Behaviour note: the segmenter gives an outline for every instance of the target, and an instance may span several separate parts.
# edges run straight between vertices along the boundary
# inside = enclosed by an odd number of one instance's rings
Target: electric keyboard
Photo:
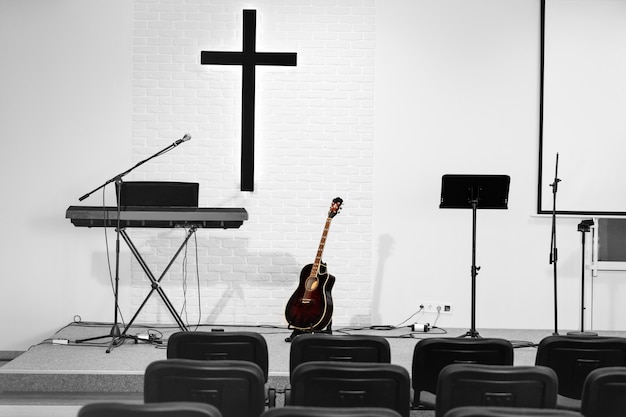
[[[248,217],[247,211],[243,208],[209,208],[187,207],[141,207],[125,206],[120,209],[120,228],[172,228],[176,227],[217,228],[239,228]],[[66,211],[66,215],[76,227],[117,227],[118,207],[78,206],[70,206]]]

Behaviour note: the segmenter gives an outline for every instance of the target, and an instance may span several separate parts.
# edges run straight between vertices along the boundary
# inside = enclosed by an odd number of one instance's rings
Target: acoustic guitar
[[[285,311],[285,317],[291,328],[302,331],[318,331],[324,329],[330,322],[332,318],[333,306],[331,291],[336,278],[328,273],[326,264],[322,262],[322,255],[331,221],[338,213],[343,202],[341,198],[337,197],[333,201],[330,208],[314,263],[306,265],[301,272],[299,285],[287,303]]]

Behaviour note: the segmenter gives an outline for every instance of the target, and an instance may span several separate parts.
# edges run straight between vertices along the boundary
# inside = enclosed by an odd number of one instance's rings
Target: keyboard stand
[[[122,335],[125,335],[149,299],[156,290],[178,325],[181,331],[188,331],[188,329],[160,285],[162,279],[169,270],[190,238],[196,232],[197,226],[191,226],[184,240],[158,279],[154,275],[130,238],[123,227],[119,232],[150,281],[152,288],[130,321],[123,330]]]

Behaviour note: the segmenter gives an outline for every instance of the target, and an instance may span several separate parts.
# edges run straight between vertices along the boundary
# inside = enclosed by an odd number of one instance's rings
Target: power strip
[[[430,324],[431,323],[419,323],[417,322],[412,325],[412,331],[415,332],[429,332],[432,328]]]
[[[145,341],[145,342],[161,344],[162,342],[161,338],[154,334],[147,334],[143,333],[145,334],[137,334],[136,336],[138,340]]]

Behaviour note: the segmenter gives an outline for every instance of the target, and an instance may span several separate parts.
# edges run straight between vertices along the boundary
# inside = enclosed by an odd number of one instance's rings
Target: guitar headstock
[[[340,210],[343,201],[340,197],[336,197],[332,202],[328,213],[328,217],[332,218],[337,215]]]

